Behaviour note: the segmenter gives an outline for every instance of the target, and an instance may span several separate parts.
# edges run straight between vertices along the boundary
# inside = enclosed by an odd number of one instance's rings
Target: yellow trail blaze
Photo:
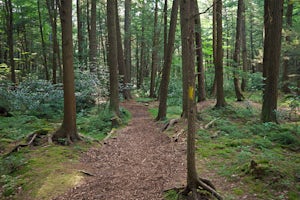
[[[190,100],[194,100],[194,87],[193,86],[189,86],[188,93],[188,94]]]

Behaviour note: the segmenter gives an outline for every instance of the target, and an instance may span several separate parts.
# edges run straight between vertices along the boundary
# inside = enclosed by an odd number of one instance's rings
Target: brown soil
[[[174,142],[165,134],[161,132],[161,125],[157,123],[150,117],[146,106],[130,101],[122,105],[132,113],[132,119],[128,125],[117,132],[117,137],[109,139],[99,148],[92,148],[82,157],[82,161],[87,171],[94,175],[86,179],[84,183],[68,191],[68,192],[54,199],[58,200],[82,199],[115,200],[144,200],[156,200],[163,199],[163,191],[175,187],[181,187],[185,184],[186,176],[186,167],[185,142]]]

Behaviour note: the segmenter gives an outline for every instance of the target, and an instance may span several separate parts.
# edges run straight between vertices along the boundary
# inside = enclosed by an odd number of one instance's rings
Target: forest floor
[[[105,140],[101,139],[100,144],[96,142],[88,143],[84,141],[70,146],[52,145],[46,145],[24,148],[8,163],[12,171],[9,176],[3,176],[7,181],[4,188],[0,188],[0,199],[49,200],[91,199],[104,200],[161,200],[177,200],[176,190],[169,190],[175,188],[183,188],[186,184],[186,136],[187,124],[185,120],[180,118],[181,111],[180,106],[168,106],[168,119],[178,118],[175,124],[163,131],[164,124],[154,120],[157,110],[158,102],[151,100],[149,101],[124,101],[121,106],[128,110],[132,117],[126,126],[111,131]],[[292,120],[286,118],[290,116],[285,114],[286,107],[281,113],[282,124],[262,124],[259,120],[259,116],[261,104],[250,101],[240,102],[231,102],[226,108],[219,110],[213,109],[215,103],[214,99],[198,103],[196,143],[196,155],[197,167],[200,177],[210,180],[225,200],[263,200],[267,199],[278,200],[288,199],[297,200],[300,194],[300,144],[299,113],[295,114]],[[1,197],[5,190],[10,192],[10,187],[17,189],[14,196]],[[19,161],[18,155],[24,155],[25,161]]]
[[[162,199],[175,200],[177,195],[169,189],[174,188],[183,188],[186,184],[186,121],[179,119],[177,123],[164,132],[162,132],[163,123],[155,122],[149,113],[149,109],[157,107],[156,102],[148,103],[139,103],[131,101],[121,104],[132,113],[132,118],[127,126],[117,131],[116,135],[105,141],[101,147],[93,148],[83,155],[81,161],[87,171],[94,176],[88,177],[80,184],[70,190],[66,193],[55,198],[55,200],[80,199],[94,199],[109,200],[116,199],[120,200],[124,199],[129,200],[157,200]],[[246,139],[245,145],[238,141],[242,139],[223,140],[218,134],[219,142],[211,136],[208,142],[206,137],[202,138],[200,133],[197,137],[197,167],[200,177],[210,180],[225,199],[244,199],[248,200],[271,199],[295,199],[288,197],[288,189],[286,185],[278,184],[279,186],[273,187],[272,185],[278,182],[284,182],[284,174],[275,170],[277,166],[276,161],[268,161],[267,165],[259,163],[261,158],[253,156],[242,164],[235,165],[236,160],[230,159],[232,163],[228,162],[227,158],[230,154],[235,156],[235,152],[243,154],[249,143]],[[213,108],[215,101],[209,100],[197,105],[199,110],[204,111]],[[250,106],[258,109],[259,105],[251,102],[242,103],[234,103],[234,108],[238,108]],[[224,175],[225,171],[219,168],[227,168],[223,165],[232,165],[233,169],[228,176]],[[208,123],[200,119],[197,124],[198,129],[202,129]],[[254,161],[259,167],[253,169],[249,168],[250,160]],[[287,159],[291,158],[295,159],[294,155],[284,151]],[[236,119],[240,123],[244,123],[243,119]],[[212,123],[211,127],[206,127],[209,129],[214,129],[214,124]],[[208,135],[214,134],[215,130],[211,130]],[[240,154],[235,159],[240,160]],[[203,199],[208,199],[204,195]],[[229,166],[228,171],[232,170]],[[218,154],[222,156],[215,156]]]
[[[163,199],[163,191],[172,187],[182,187],[185,183],[186,170],[185,161],[185,144],[181,142],[174,143],[167,135],[161,132],[161,124],[156,123],[151,117],[148,111],[148,106],[131,101],[122,105],[131,112],[132,118],[127,126],[117,131],[117,135],[105,141],[104,145],[99,148],[91,148],[88,152],[84,154],[81,161],[85,165],[88,172],[93,175],[86,179],[84,183],[72,189],[65,194],[56,198],[56,200],[82,199],[121,200],[128,200],[132,199],[145,200],[154,200]]]

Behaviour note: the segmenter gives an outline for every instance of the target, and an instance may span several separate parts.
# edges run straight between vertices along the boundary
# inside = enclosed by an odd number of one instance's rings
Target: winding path
[[[68,200],[72,199],[81,200],[88,200],[92,199],[103,200],[156,200],[163,199],[163,191],[168,188],[182,186],[185,182],[186,167],[185,166],[185,144],[172,142],[170,138],[160,131],[159,125],[150,117],[146,106],[130,101],[122,105],[132,113],[132,119],[128,125],[117,132],[117,137],[109,139],[106,143],[99,148],[92,148],[83,156],[82,160],[83,164],[89,168],[94,176],[88,179],[82,184],[70,190],[66,193],[56,198],[56,200]]]

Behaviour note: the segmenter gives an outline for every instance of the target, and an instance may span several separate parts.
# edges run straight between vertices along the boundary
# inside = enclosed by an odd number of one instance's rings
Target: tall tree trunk
[[[106,31],[104,27],[106,26],[103,27],[102,20],[104,19],[100,18],[99,23],[99,30],[100,28],[99,32],[101,33],[99,33],[101,48],[100,47],[102,54],[103,58],[103,62],[105,66],[107,63],[107,39],[105,35],[106,35]],[[106,18],[105,16],[104,24],[106,25]],[[100,13],[99,16],[101,17]]]
[[[198,72],[197,76],[198,86],[197,90],[198,90],[197,94],[198,98],[198,102],[204,101],[206,100],[205,83],[205,79],[203,61],[202,43],[202,39],[201,32],[202,32],[201,27],[201,22],[200,15],[197,15],[197,17],[195,17],[195,38],[196,48],[197,66],[197,72]],[[195,13],[199,13],[198,3],[197,0],[195,0]]]
[[[247,50],[246,32],[246,27],[245,10],[245,4],[244,0],[242,0],[241,9],[241,29],[241,40],[242,44],[241,45],[242,49],[242,53],[243,69],[244,74],[242,78],[241,88],[243,92],[244,91],[246,90],[247,80],[248,69]]]
[[[196,114],[195,88],[195,73],[194,60],[195,56],[194,49],[194,13],[195,9],[194,5],[195,1],[193,0],[181,0],[180,7],[180,19],[181,29],[182,51],[182,65],[186,67],[186,71],[183,71],[183,75],[185,73],[187,77],[186,81],[187,81],[188,90],[182,94],[186,96],[188,108],[187,109],[188,126],[187,141],[187,185],[185,189],[182,193],[183,195],[187,195],[192,191],[192,199],[197,200],[198,198],[197,191],[200,186],[204,189],[210,191],[218,200],[223,198],[214,190],[209,186],[205,184],[199,179],[196,168],[195,151],[195,136],[196,128],[195,124]]]
[[[142,88],[143,84],[145,71],[146,66],[146,52],[145,33],[145,27],[144,23],[142,23],[141,38],[140,56],[140,61],[138,74],[139,79],[137,81],[137,87],[138,89]]]
[[[242,8],[243,0],[238,0],[237,18],[236,23],[236,33],[235,44],[235,48],[233,56],[234,65],[233,63],[234,68],[233,71],[234,81],[234,85],[236,97],[237,101],[242,101],[244,98],[243,94],[242,94],[239,82],[238,70],[240,62],[240,54],[241,40],[241,36],[242,20]]]
[[[96,28],[96,0],[91,0],[91,12],[90,19],[89,44],[89,52],[90,70],[93,74],[94,73],[97,71],[97,45]]]
[[[136,32],[136,42],[135,55],[136,65],[135,63],[136,68],[134,72],[135,72],[136,82],[137,87],[138,87],[139,77],[140,60],[139,57],[140,59],[139,55],[140,57],[140,41],[139,36],[137,30]]]
[[[254,58],[254,32],[253,27],[254,21],[254,17],[251,11],[250,13],[250,42],[251,58],[251,63],[252,73],[255,73],[256,72],[255,65],[253,62]]]
[[[188,79],[188,73],[189,67],[191,60],[194,60],[194,57],[190,57],[190,54],[194,55],[194,51],[189,52],[189,42],[191,42],[191,38],[195,39],[193,34],[188,40],[189,34],[189,32],[191,28],[190,20],[188,19],[193,15],[189,15],[190,9],[190,2],[194,0],[180,0],[180,21],[181,31],[182,51],[182,86],[183,90],[182,101],[182,115],[181,113],[182,118],[188,118],[188,88],[189,84]]]
[[[119,116],[119,101],[118,80],[118,61],[117,40],[117,35],[116,14],[116,10],[117,0],[107,0],[107,17],[108,39],[108,57],[107,55],[110,77],[110,108],[115,114],[115,115]]]
[[[155,98],[156,97],[155,92],[155,84],[157,71],[158,63],[158,43],[159,37],[158,18],[158,0],[155,1],[154,26],[153,36],[152,55],[152,59],[151,72],[150,89],[150,93],[149,97],[151,98]]]
[[[11,81],[14,83],[16,83],[15,63],[14,60],[14,52],[13,29],[13,11],[12,4],[11,0],[5,0],[6,16],[7,38],[7,42],[9,50],[9,62],[11,74]]]
[[[217,2],[216,0],[216,25],[217,29],[216,38],[216,51],[215,70],[215,75],[217,88],[217,92],[216,97],[217,95],[217,100],[216,107],[224,107],[226,104],[224,95],[223,82],[223,56],[222,37],[222,0],[218,0]]]
[[[64,115],[63,122],[59,130],[53,134],[53,139],[60,142],[60,139],[66,139],[68,143],[71,143],[80,140],[77,130],[76,125],[76,105],[75,94],[74,77],[73,54],[73,50],[72,27],[72,1],[66,0],[59,0],[60,15],[62,32],[62,45],[63,67],[63,78],[64,100]]]
[[[128,78],[128,84],[132,83],[131,82],[131,68],[132,64],[131,59],[131,12],[131,0],[125,0],[125,17],[124,30],[125,34],[124,41],[124,47],[125,61],[125,65]]]
[[[122,88],[122,92],[125,100],[130,99],[131,99],[130,88],[129,90],[128,81],[128,77],[125,64],[124,54],[122,45],[122,41],[121,34],[119,18],[118,11],[118,6],[116,3],[116,24],[117,42],[117,47],[118,57],[117,55],[118,60],[118,64],[119,74],[121,76]]]
[[[215,61],[216,63],[216,58],[217,42],[217,13],[216,6],[217,8],[216,4],[217,6],[217,0],[213,0],[213,28],[212,26],[213,30],[213,61],[214,67],[215,65],[216,66]],[[216,95],[217,87],[217,82],[216,77],[215,75],[211,91],[211,95],[215,96]],[[215,67],[215,71],[216,71],[216,67]]]
[[[53,50],[52,57],[52,80],[53,84],[56,84],[57,82],[57,66],[58,68],[60,64],[59,59],[59,49],[57,37],[57,22],[56,24],[57,16],[57,8],[55,5],[55,1],[53,0],[46,0],[48,12],[49,14],[49,18],[52,30],[52,52]]]
[[[43,59],[45,71],[45,76],[46,80],[50,80],[48,66],[47,60],[46,47],[45,40],[44,42],[43,26],[41,15],[40,6],[40,0],[37,0],[38,11],[39,21],[39,26],[41,39],[42,45]]]
[[[195,119],[196,109],[194,95],[195,97],[195,84],[194,53],[194,22],[193,18],[194,8],[191,8],[191,3],[195,0],[181,0],[180,7],[180,19],[181,29],[182,51],[182,66],[186,66],[182,71],[186,78],[182,80],[188,84],[186,84],[188,89],[183,91],[183,95],[187,101],[187,110],[186,110],[188,121],[187,149],[187,187],[190,190],[198,188],[197,181],[198,177],[196,169],[195,156]]]
[[[82,66],[84,63],[83,57],[84,57],[83,51],[84,53],[83,47],[84,43],[83,30],[83,26],[82,9],[82,3],[81,5],[82,0],[78,0],[76,1],[77,9],[77,31],[78,49],[78,56],[79,66],[83,71],[83,66]]]
[[[277,108],[278,86],[278,80],[280,60],[281,44],[282,29],[283,7],[283,0],[279,0],[275,1],[271,0],[265,0],[264,11],[265,40],[264,43],[263,69],[263,76],[265,79],[265,86],[263,92],[263,101],[261,117],[263,122],[277,122]]]
[[[162,72],[162,77],[159,92],[160,92],[159,97],[159,106],[158,115],[155,120],[163,120],[166,118],[167,106],[168,87],[169,85],[171,67],[173,51],[174,51],[174,45],[176,29],[177,20],[178,12],[179,0],[173,0],[173,2],[171,14],[171,18],[169,32],[168,41],[167,43],[168,45],[165,58],[163,67]]]
[[[288,54],[290,50],[286,50],[285,54],[283,58],[283,64],[282,81],[283,85],[282,86],[282,92],[286,93],[290,93],[291,91],[289,87],[289,76],[288,78],[289,72],[289,59],[290,59]],[[285,38],[287,45],[290,45],[291,41],[290,34],[289,36],[292,26],[293,7],[294,4],[292,0],[288,0],[287,3],[288,3],[287,7],[286,16],[286,22],[287,30],[287,35]]]
[[[167,54],[168,42],[168,0],[165,0],[164,5],[163,11],[164,27],[164,60],[166,60],[166,58],[165,58]]]

